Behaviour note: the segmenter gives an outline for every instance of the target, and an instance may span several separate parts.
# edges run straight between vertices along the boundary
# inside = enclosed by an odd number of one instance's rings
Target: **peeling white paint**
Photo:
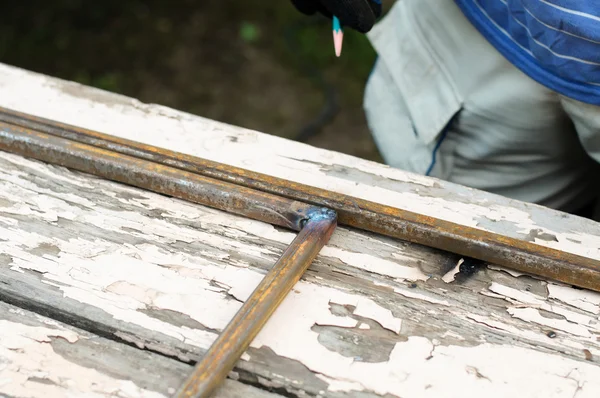
[[[508,308],[507,310],[512,316],[528,322],[533,322],[542,325],[574,335],[589,338],[593,337],[588,329],[581,325],[570,322],[566,320],[549,318],[542,316],[539,310],[534,308]]]
[[[5,209],[6,213],[42,217],[45,221],[54,222],[59,218],[75,219],[79,222],[101,225],[107,230],[119,233],[126,229],[129,235],[143,237],[151,234],[159,237],[176,236],[177,240],[189,243],[200,241],[215,247],[219,247],[226,251],[240,251],[248,255],[260,257],[268,255],[274,256],[274,261],[279,254],[260,245],[254,245],[233,239],[225,240],[221,236],[188,227],[179,227],[162,220],[156,220],[151,224],[146,223],[147,219],[134,212],[124,217],[124,212],[105,209],[101,214],[91,211],[83,214],[75,207],[69,204],[71,194],[46,196],[31,195],[31,189],[44,193],[32,184],[21,180],[14,175],[3,174],[12,194],[6,198],[16,203],[13,207]],[[188,219],[200,220],[206,225],[227,225],[226,233],[234,237],[245,237],[253,239],[266,239],[289,245],[296,235],[290,232],[280,232],[271,225],[178,201],[166,201],[170,198],[154,195],[151,204],[147,204],[143,207],[157,208],[167,206],[166,215],[173,218],[178,214],[185,214]],[[350,251],[328,246],[321,251],[321,256],[337,258],[349,266],[384,275],[393,277],[399,280],[425,280],[429,277],[425,275],[417,268],[402,265],[400,261],[395,262],[364,253]],[[150,252],[141,252],[137,255],[146,260],[162,265],[165,257],[171,261],[171,253],[161,253],[154,248],[149,247]],[[38,165],[20,157],[9,154],[2,154],[11,162],[22,166],[31,164]],[[35,197],[34,203],[19,203],[21,197]],[[98,247],[97,242],[93,242],[87,249],[97,252],[104,250]],[[87,200],[84,204],[91,209],[95,206]],[[107,185],[107,182],[99,181],[99,185]],[[202,254],[214,255],[213,251]],[[204,261],[197,265],[206,265]],[[49,200],[53,205],[47,206]],[[96,255],[91,253],[85,257]]]
[[[446,300],[441,300],[433,296],[432,292],[422,293],[418,292],[412,288],[407,288],[400,286],[393,286],[386,282],[375,281],[374,284],[381,287],[388,289],[393,292],[407,298],[411,299],[415,299],[427,302],[433,304],[437,304],[447,306],[451,304]]]
[[[358,285],[340,283],[325,272],[315,278],[315,283],[301,282],[296,285],[252,344],[254,348],[267,347],[277,355],[297,361],[326,381],[332,391],[368,391],[405,397],[439,397],[449,391],[462,397],[497,396],[535,397],[538,390],[550,397],[572,392],[573,378],[583,383],[579,394],[592,394],[600,378],[597,363],[586,363],[566,358],[563,352],[575,349],[580,354],[587,348],[595,356],[600,354],[594,313],[575,306],[594,304],[595,296],[576,296],[549,287],[549,299],[507,285],[493,284],[488,294],[505,299],[508,309],[495,303],[487,317],[472,314],[479,293],[465,286],[461,294],[445,299],[442,288],[433,283],[419,283],[419,289],[410,289],[392,280],[420,275],[410,250],[399,241],[394,249],[394,261],[378,263],[373,247],[347,247],[347,234],[341,228],[336,234],[335,249],[321,258],[324,264],[344,261],[349,275],[359,277],[368,271],[375,287],[365,294]],[[0,223],[1,250],[12,258],[9,266],[17,272],[38,271],[40,280],[59,289],[67,300],[76,300],[148,331],[177,338],[188,346],[207,348],[217,336],[213,332],[166,322],[153,316],[153,311],[171,311],[217,331],[223,328],[262,278],[265,272],[239,256],[246,256],[267,263],[274,263],[284,244],[296,235],[278,231],[265,224],[99,180],[91,194],[81,192],[83,207],[68,201],[61,192],[43,193],[26,181],[12,180],[10,167],[0,168],[0,199],[36,197],[35,201],[21,200],[23,207],[8,205],[16,221],[23,214],[33,226],[30,233],[17,222]],[[409,341],[397,343],[388,360],[378,363],[356,361],[322,345],[315,325],[368,329],[368,325],[353,319],[353,315],[360,315],[400,334],[407,321],[396,314],[403,309],[398,304],[405,297],[431,315],[432,327],[441,327],[450,319],[452,324],[465,326],[459,335],[445,330],[431,339],[420,336],[407,336]],[[44,231],[59,214],[65,214],[73,220],[103,230],[95,236],[73,233],[66,227],[57,226],[51,238]],[[355,307],[354,314],[347,316],[334,315],[331,307],[335,304]],[[498,340],[507,335],[530,348],[485,343]],[[119,203],[141,209],[121,211],[106,205],[108,198],[118,197]],[[538,325],[556,330],[558,337],[550,339],[540,332]],[[546,319],[538,310],[549,311],[565,319]],[[43,244],[54,247],[50,253],[34,253]],[[143,210],[166,215],[163,219],[145,216]],[[562,376],[576,368],[581,371],[570,379]],[[447,344],[458,340],[472,347],[459,347]],[[0,153],[0,161],[13,160],[14,156]],[[377,267],[366,270],[365,262],[376,262]],[[402,270],[401,277],[392,265],[418,271]],[[46,175],[51,179],[57,170],[50,168]],[[124,193],[145,197],[128,199]],[[27,169],[29,161],[21,161],[20,167]],[[376,337],[375,327],[365,333]],[[109,240],[115,234],[122,234],[117,241]],[[384,239],[385,245],[394,245],[394,241]],[[523,380],[523,375],[531,375],[532,379]],[[502,277],[508,285],[511,277]]]
[[[427,339],[420,337],[410,337],[407,342],[397,343],[390,357],[390,361],[384,365],[357,363],[352,369],[353,373],[363,371],[370,366],[371,383],[362,387],[378,394],[391,394],[395,396],[436,398],[450,396],[503,398],[508,396],[529,397],[571,397],[578,390],[578,397],[595,397],[600,386],[600,368],[594,365],[566,359],[558,356],[548,355],[516,347],[487,344],[483,344],[475,347],[435,346]],[[342,384],[332,383],[331,391],[358,391],[358,385],[346,382]]]
[[[457,275],[460,271],[460,265],[465,261],[462,257],[457,263],[455,267],[454,267],[443,276],[442,279],[445,283],[450,283],[454,281],[455,279],[456,273]]]
[[[350,156],[321,149],[269,135],[228,125],[156,105],[143,104],[136,100],[29,72],[6,65],[0,65],[0,88],[5,94],[0,99],[1,106],[165,148],[201,157],[387,205],[525,240],[531,230],[537,229],[556,236],[556,240],[536,240],[537,244],[600,260],[600,225],[588,220],[572,217],[563,217],[557,212],[414,174]],[[335,173],[338,168],[344,172]]]
[[[358,383],[350,381],[341,380],[330,378],[326,376],[321,374],[317,374],[318,378],[328,383],[328,391],[335,392],[345,392],[362,391],[364,387]]]
[[[137,397],[158,398],[164,395],[137,387],[134,383],[128,380],[119,380],[100,373],[94,369],[86,368],[66,360],[55,352],[50,344],[53,338],[63,338],[74,344],[80,337],[72,331],[29,326],[0,319],[0,393],[20,397],[44,397],[48,398],[70,396],[103,397]],[[46,382],[39,382],[35,380],[42,380]]]
[[[429,296],[425,294],[419,293],[411,289],[396,287],[394,287],[394,292],[408,298],[416,299],[424,301],[429,303],[434,304],[445,306],[450,306],[449,302],[446,300],[442,300]]]
[[[549,298],[553,298],[585,311],[598,315],[600,312],[600,293],[584,290],[575,289],[569,286],[564,286],[551,283],[547,285],[549,296]]]
[[[496,314],[492,314],[489,316],[485,316],[473,314],[467,314],[465,317],[476,322],[487,326],[491,328],[506,332],[513,338],[517,338],[535,342],[538,344],[548,345],[553,346],[556,350],[560,350],[566,347],[577,349],[584,349],[584,345],[574,340],[570,334],[566,339],[559,336],[554,339],[549,339],[545,333],[541,333],[537,331],[534,325],[523,324],[517,325],[507,323],[503,318]]]
[[[529,292],[524,292],[493,282],[489,289],[494,292],[504,296],[504,298],[515,304],[524,304],[528,307],[537,308],[562,316],[568,321],[584,327],[590,330],[596,330],[600,331],[600,326],[595,318],[549,303],[544,298],[535,295]],[[540,323],[539,319],[534,312],[527,312],[534,315],[537,320],[531,319],[530,320]],[[522,318],[526,312],[520,312],[518,316]],[[589,336],[591,332],[588,332],[582,336]],[[544,325],[550,326],[547,320]]]
[[[482,345],[470,348],[452,347],[438,347],[441,356],[433,355],[434,360],[428,358],[433,349],[432,343],[422,338],[409,338],[409,343],[398,343],[388,362],[376,364],[357,362],[326,349],[318,343],[316,333],[306,333],[316,318],[321,325],[320,316],[330,316],[323,312],[323,305],[317,305],[314,300],[319,296],[315,287],[301,283],[300,291],[310,297],[310,302],[303,301],[303,294],[295,295],[285,301],[252,345],[256,347],[267,345],[280,355],[299,360],[312,370],[330,378],[339,379],[353,384],[341,384],[346,388],[357,390],[356,382],[363,386],[363,390],[370,390],[382,394],[390,393],[400,396],[443,396],[444,391],[455,391],[451,388],[458,383],[469,388],[461,388],[463,396],[476,397],[485,392],[489,396],[490,392],[477,389],[480,381],[467,371],[467,367],[480,369],[488,368],[488,376],[494,384],[519,376],[519,372],[509,370],[512,366],[511,355],[526,357],[531,354],[538,357],[541,368],[534,370],[540,373],[539,377],[549,381],[549,386],[537,385],[537,388],[547,388],[548,396],[555,396],[557,390],[552,390],[562,383],[554,379],[553,367],[561,368],[564,358],[506,346]],[[495,397],[507,396],[501,394],[510,391],[515,394],[522,388],[530,389],[531,386],[511,385],[498,385],[498,391],[490,393]],[[588,365],[588,371],[600,374],[600,368],[593,365]],[[525,362],[520,372],[531,372]],[[435,389],[431,392],[424,388],[428,383]],[[339,292],[332,291],[327,296],[338,296]],[[570,361],[572,368],[579,366],[578,362]],[[334,384],[334,389],[343,388],[338,384]],[[336,301],[344,301],[342,297],[336,297]],[[524,394],[519,396],[535,396]],[[495,358],[493,362],[487,359]]]
[[[573,396],[579,384],[579,397],[591,397],[596,396],[600,383],[595,377],[600,372],[600,368],[592,364],[587,364],[552,355],[548,356],[541,353],[516,347],[486,344],[475,347],[437,346],[430,360],[423,361],[422,357],[430,355],[431,345],[422,338],[410,338],[407,343],[399,343],[392,356],[396,361],[396,372],[408,374],[402,396],[409,397],[437,397],[448,396],[448,391],[456,391],[458,386],[469,388],[460,388],[460,397],[556,397]],[[414,346],[420,347],[419,351],[415,350]]]
[[[79,221],[100,226],[108,232],[122,232],[124,227],[129,228],[129,235],[137,235],[136,230],[144,231],[144,237],[154,236],[157,241],[170,239],[176,235],[178,240],[190,243],[199,241],[216,248],[210,253],[201,253],[207,256],[199,259],[184,254],[168,252],[147,244],[137,246],[126,244],[119,246],[97,239],[91,242],[81,238],[66,241],[58,237],[47,239],[38,234],[12,229],[0,229],[0,238],[8,240],[7,253],[13,256],[12,268],[16,270],[33,270],[44,273],[44,278],[62,291],[65,297],[102,309],[117,319],[135,324],[205,348],[211,344],[216,335],[200,330],[176,327],[142,312],[149,309],[166,309],[187,314],[207,328],[221,330],[241,306],[239,301],[222,299],[225,292],[244,302],[264,275],[250,269],[231,266],[217,266],[210,258],[227,259],[227,255],[218,255],[218,247],[222,253],[244,250],[247,255],[263,255],[272,251],[260,246],[260,239],[255,246],[235,239],[224,239],[222,235],[176,226],[161,220],[150,220],[134,212],[103,209],[101,215],[98,208],[89,211],[75,207],[54,192],[52,199],[54,206],[40,206],[47,196],[38,192],[35,202],[20,208],[18,213],[46,222],[53,222],[65,209]],[[354,299],[344,295],[341,304],[357,305],[357,313],[398,333],[402,321],[393,317],[389,311],[366,299]],[[184,205],[188,215],[193,210],[202,222],[231,227],[236,217],[203,208]],[[43,259],[27,251],[43,244],[55,246],[58,253],[51,258]],[[334,317],[325,306],[328,315],[324,324],[355,327],[358,321],[348,318]],[[36,187],[26,184],[10,185],[10,191],[21,197],[31,196]],[[274,227],[251,229],[273,237]],[[347,256],[345,260],[355,263],[365,257]],[[180,202],[170,201],[161,203],[176,209]],[[248,228],[262,223],[244,221]],[[344,256],[345,252],[338,249],[335,253]],[[82,247],[95,249],[81,251]],[[210,219],[202,216],[209,212]]]
[[[360,300],[357,305],[353,313],[355,315],[375,320],[382,326],[387,329],[399,334],[402,326],[402,320],[394,317],[391,311],[382,307],[370,300]]]
[[[398,280],[409,280],[407,281],[427,280],[428,276],[426,275],[417,268],[402,265],[400,261],[396,262],[388,260],[368,254],[343,250],[336,247],[326,246],[321,250],[320,255],[337,258],[344,262],[345,264],[371,272],[392,277]]]
[[[467,339],[461,335],[451,331],[447,331],[440,337],[444,338],[449,337],[462,341],[464,341]]]
[[[544,303],[544,298],[533,294],[534,293],[521,291],[495,282],[493,282],[489,288],[490,291],[500,295],[507,299],[512,299],[512,302],[516,302],[526,304],[537,306],[542,306]]]
[[[50,342],[52,337],[62,337],[70,343],[76,342],[79,338],[77,334],[71,331],[65,330],[58,330],[41,327],[28,326],[3,320],[0,320],[0,331],[2,331],[2,337],[1,341],[3,346],[11,350],[18,350],[27,339],[42,343],[46,343]]]

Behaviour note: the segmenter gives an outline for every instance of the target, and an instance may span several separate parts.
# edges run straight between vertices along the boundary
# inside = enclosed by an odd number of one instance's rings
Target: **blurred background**
[[[25,1],[0,3],[0,62],[138,98],[144,102],[157,103],[205,117],[377,161],[382,161],[367,128],[362,105],[364,87],[376,56],[366,37],[353,31],[346,30],[342,58],[334,56],[330,21],[319,17],[309,18],[297,12],[288,0],[186,0],[174,1],[156,0],[102,1],[94,2],[79,0]],[[391,1],[383,1],[386,9],[391,5]]]

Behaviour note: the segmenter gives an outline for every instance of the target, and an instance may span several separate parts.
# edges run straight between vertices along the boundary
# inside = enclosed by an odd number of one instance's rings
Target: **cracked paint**
[[[43,396],[47,398],[70,396],[102,397],[145,398],[153,398],[164,397],[163,395],[140,388],[130,381],[115,379],[93,370],[68,361],[55,352],[50,343],[53,338],[63,338],[70,343],[76,343],[80,338],[76,333],[71,331],[29,326],[0,319],[0,392],[9,396],[28,397],[38,397]]]
[[[407,281],[427,280],[429,277],[417,268],[401,265],[399,261],[392,261],[377,257],[373,255],[362,253],[351,252],[334,247],[326,246],[321,250],[320,255],[333,257],[339,259],[347,265],[351,265],[364,270],[392,277],[398,280],[409,280]]]
[[[460,265],[464,262],[464,258],[461,258],[454,267],[445,274],[443,275],[442,280],[446,283],[450,283],[454,281],[456,276],[460,271]]]
[[[579,372],[570,375],[580,381],[578,395],[592,397],[600,379],[598,363],[577,361],[570,352],[575,349],[581,359],[585,349],[598,361],[597,316],[593,308],[597,296],[548,286],[549,299],[520,289],[511,275],[501,275],[505,283],[474,281],[475,290],[468,286],[457,287],[422,276],[417,290],[408,288],[401,282],[422,274],[408,244],[385,240],[402,270],[397,272],[392,262],[377,262],[373,235],[363,247],[347,248],[347,233],[342,229],[336,232],[336,247],[320,260],[319,276],[297,284],[250,346],[264,349],[278,360],[285,359],[329,384],[328,391],[352,394],[353,390],[406,397],[440,397],[444,391],[460,392],[460,397],[490,396],[490,382],[495,387],[491,396],[534,397],[537,390],[549,397],[574,392],[574,383],[562,377],[577,367]],[[101,309],[117,320],[140,327],[140,336],[122,336],[143,346],[148,336],[172,336],[188,349],[208,347],[272,265],[283,248],[295,236],[265,224],[101,180],[94,180],[93,189],[85,190],[86,182],[81,175],[50,167],[39,171],[40,164],[0,153],[0,212],[8,222],[0,221],[0,239],[8,268],[39,278],[47,286],[53,285],[66,299],[84,304],[84,309]],[[360,329],[365,336],[384,339],[390,349],[381,362],[371,363],[342,355],[320,344],[315,325]],[[24,176],[42,172],[51,181],[54,174],[76,176],[80,201],[72,201],[66,192],[49,192],[24,178],[13,179],[12,166]],[[258,374],[256,379],[287,388],[303,382],[280,368],[281,378],[268,379]],[[481,310],[481,288],[505,301]],[[411,314],[427,314],[427,321],[410,333]],[[326,271],[344,261],[346,282]],[[337,315],[331,312],[332,302],[352,309]],[[540,332],[540,327],[556,329],[557,337],[552,340]],[[261,366],[257,359],[245,354],[250,369]],[[16,198],[37,197],[15,207]],[[364,317],[373,327],[360,323],[351,316]],[[375,322],[393,332],[378,333]],[[474,309],[490,312],[485,316],[473,313]],[[68,179],[61,179],[61,186],[67,191]],[[191,319],[205,328],[192,328]],[[39,252],[38,247],[52,247],[50,251]],[[552,312],[553,318],[545,317],[541,311]],[[520,346],[497,343],[518,341]],[[434,263],[442,258],[430,257]]]
[[[535,295],[529,292],[523,292],[516,289],[501,285],[493,282],[489,289],[493,292],[501,295],[513,304],[523,304],[529,308],[509,308],[509,312],[514,316],[548,326],[554,325],[562,330],[583,336],[589,336],[595,331],[600,332],[600,325],[598,325],[597,319],[586,314],[575,312],[563,307],[555,305],[540,296]],[[535,310],[536,308],[542,310],[564,317],[566,324],[561,321],[542,320],[540,312]],[[533,318],[526,318],[529,316]]]
[[[593,314],[600,315],[600,293],[584,290],[573,289],[572,287],[549,283],[547,287],[549,294],[549,298],[552,298],[568,304],[572,306]]]
[[[558,212],[434,179],[421,176],[369,161],[250,130],[225,124],[153,104],[143,104],[137,100],[30,72],[6,65],[0,65],[0,86],[5,94],[0,99],[1,106],[160,147],[333,191],[381,204],[391,206],[520,239],[531,239],[530,231],[538,231],[535,235],[553,239],[535,239],[537,244],[600,260],[600,224],[585,219],[564,217]],[[383,188],[376,182],[382,179],[388,181]],[[288,156],[294,152],[294,159]]]
[[[383,327],[396,333],[399,334],[402,326],[402,320],[394,317],[391,311],[380,306],[372,301],[362,299],[364,300],[359,300],[353,313],[355,315],[375,320]]]
[[[512,316],[528,322],[532,322],[571,334],[572,335],[588,338],[592,338],[592,334],[589,329],[584,326],[560,319],[552,319],[542,316],[539,310],[534,308],[508,308],[507,310]]]

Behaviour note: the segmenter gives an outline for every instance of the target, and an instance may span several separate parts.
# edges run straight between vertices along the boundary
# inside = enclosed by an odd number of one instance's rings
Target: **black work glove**
[[[354,29],[362,33],[366,33],[371,30],[376,21],[381,15],[382,11],[381,0],[291,0],[295,7],[301,12],[307,15],[312,15],[318,12],[330,18],[334,15],[339,19],[342,26]]]

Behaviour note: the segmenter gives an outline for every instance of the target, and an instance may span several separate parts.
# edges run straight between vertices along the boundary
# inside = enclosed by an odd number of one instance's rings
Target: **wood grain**
[[[169,397],[183,381],[191,366],[148,351],[138,349],[106,339],[85,331],[8,304],[0,302],[0,395],[10,397],[43,397],[47,398],[71,396],[102,397],[146,397],[150,398]],[[215,398],[276,398],[281,396],[229,379],[215,394]]]
[[[195,156],[354,197],[512,238],[530,242],[580,256],[600,260],[600,223],[554,211],[544,207],[528,204],[434,179],[416,175],[350,156],[309,146],[259,132],[228,125],[153,104],[143,104],[137,100],[7,66],[0,64],[0,88],[4,94],[0,98],[0,106],[18,111]]]
[[[416,243],[508,267],[514,270],[600,292],[600,261],[536,244],[529,240],[517,239],[372,202],[238,168],[140,143],[16,112],[0,107],[0,149],[13,153],[156,192],[277,225],[299,230],[299,224],[309,211],[305,203],[328,208],[337,212],[340,224],[350,227]],[[552,239],[552,235],[535,231],[536,238]],[[263,192],[249,191],[245,188],[256,189]],[[303,203],[289,202],[289,198]]]
[[[600,295],[516,274],[488,265],[460,264],[459,258],[427,248],[339,227],[308,272],[284,301],[238,363],[234,372],[239,381],[288,396],[355,397],[447,397],[564,396],[593,397],[600,387]],[[105,338],[191,364],[202,355],[296,234],[266,224],[0,152],[0,299],[32,310]]]

